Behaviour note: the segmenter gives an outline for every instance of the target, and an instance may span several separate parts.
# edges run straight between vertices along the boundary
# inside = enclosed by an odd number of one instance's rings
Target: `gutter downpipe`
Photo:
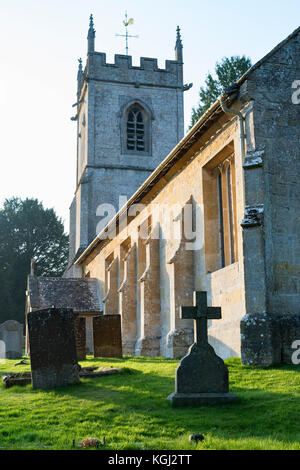
[[[228,95],[225,93],[223,94],[222,94],[219,100],[221,107],[224,112],[225,113],[229,113],[234,115],[238,117],[239,122],[240,134],[240,139],[241,159],[242,163],[243,185],[243,206],[245,209],[245,175],[244,171],[245,155],[245,146],[246,134],[244,128],[244,123],[245,119],[240,111],[229,109],[226,104],[225,99]]]

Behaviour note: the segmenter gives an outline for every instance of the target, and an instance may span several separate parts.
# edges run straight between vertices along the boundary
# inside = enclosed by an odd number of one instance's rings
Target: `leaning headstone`
[[[176,370],[175,387],[175,392],[168,397],[173,406],[194,406],[206,404],[214,404],[230,402],[238,398],[229,392],[228,370],[222,359],[217,355],[212,347],[208,342],[207,329],[207,319],[221,319],[221,307],[207,307],[207,292],[194,292],[194,307],[181,307],[181,318],[186,319],[194,319],[194,343],[190,348],[188,354],[181,360],[179,365]]]
[[[94,351],[94,357],[122,357],[122,350],[121,327],[121,316],[117,314],[110,314],[108,315],[101,315],[93,318],[93,329]]]
[[[5,347],[5,357],[8,359],[17,359],[22,357],[23,333],[23,325],[16,321],[12,320],[8,320],[0,325],[0,340],[4,341]]]
[[[28,325],[30,352],[32,383],[32,387],[44,389],[56,387],[79,382],[79,368],[77,360],[74,325],[73,313],[73,309],[60,309],[52,308],[28,313]]]

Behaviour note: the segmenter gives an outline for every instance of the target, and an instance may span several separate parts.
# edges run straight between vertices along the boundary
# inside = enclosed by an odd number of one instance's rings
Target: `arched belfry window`
[[[139,152],[140,151],[145,151],[145,125],[144,121],[143,112],[137,107],[133,107],[128,111],[127,122],[127,150],[135,151]]]
[[[151,155],[151,134],[152,120],[154,119],[153,114],[148,105],[143,103],[138,100],[134,100],[122,108],[120,113],[121,123],[120,130],[121,128],[121,137],[122,153],[127,154],[145,156]]]

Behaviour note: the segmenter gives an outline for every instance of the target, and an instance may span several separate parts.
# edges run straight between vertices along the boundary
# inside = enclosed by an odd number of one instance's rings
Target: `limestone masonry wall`
[[[216,135],[207,133],[196,145],[192,152],[174,166],[164,178],[163,183],[159,182],[145,198],[145,206],[129,224],[127,234],[123,230],[112,240],[93,251],[83,264],[84,273],[99,279],[101,294],[105,295],[106,289],[105,260],[112,256],[118,260],[119,265],[123,263],[120,248],[122,242],[130,236],[130,246],[136,251],[137,263],[144,267],[137,271],[135,289],[131,289],[131,296],[134,297],[136,306],[135,319],[137,331],[136,338],[136,353],[141,353],[141,344],[152,344],[159,333],[159,350],[155,353],[171,357],[184,355],[192,341],[192,321],[178,318],[178,310],[181,305],[191,304],[194,289],[208,291],[208,299],[211,305],[222,306],[222,319],[212,323],[209,329],[210,341],[222,358],[240,354],[240,321],[245,312],[244,299],[242,230],[240,226],[243,217],[242,196],[242,166],[240,153],[239,136],[236,123],[223,117],[219,124],[222,130]],[[239,256],[236,262],[209,274],[206,269],[204,244],[203,193],[203,168],[208,162],[222,158],[222,150],[230,144],[235,155],[237,226],[237,243]],[[142,289],[140,279],[151,267],[152,257],[145,252],[145,261],[143,262],[143,244],[138,237],[138,233],[147,221],[151,221],[150,231],[156,229],[159,236],[159,277],[160,289],[158,294],[155,290],[148,292]],[[196,223],[197,243],[192,250],[186,250],[187,239],[170,236],[168,210],[175,205],[174,214],[172,220],[181,214],[184,207],[188,203],[192,203],[194,224]],[[159,301],[160,309],[159,316],[153,317],[146,334],[144,326],[145,322],[144,315],[150,313],[143,308],[150,302]],[[131,321],[135,318],[131,312]],[[189,261],[182,264],[182,260]]]
[[[293,82],[300,79],[300,38],[298,32],[273,53],[261,66],[254,70],[242,87],[240,95],[241,100],[252,101],[254,144],[246,156],[245,174],[246,182],[246,204],[249,208],[248,213],[252,212],[252,222],[244,228],[246,307],[247,315],[242,323],[243,352],[242,357],[245,363],[266,365],[283,362],[291,362],[293,341],[300,338],[300,243],[300,208],[299,204],[300,190],[300,152],[299,148],[300,132],[300,106],[292,102]]]

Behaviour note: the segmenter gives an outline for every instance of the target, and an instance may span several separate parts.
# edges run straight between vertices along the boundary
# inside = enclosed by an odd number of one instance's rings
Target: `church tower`
[[[139,66],[132,66],[132,56],[115,54],[114,63],[107,63],[105,53],[95,51],[95,32],[93,18],[91,14],[87,39],[88,45],[86,65],[84,69],[80,58],[77,78],[78,86],[77,91],[76,116],[71,119],[77,122],[77,166],[75,195],[70,208],[70,268],[75,260],[93,240],[97,234],[97,226],[101,218],[98,208],[103,204],[111,204],[118,212],[120,196],[129,199],[133,194],[184,135],[183,92],[190,87],[183,85],[183,57],[180,30],[178,26],[175,50],[175,59],[166,61],[165,68],[158,68],[157,59],[141,57]],[[66,276],[74,276],[71,268]]]

